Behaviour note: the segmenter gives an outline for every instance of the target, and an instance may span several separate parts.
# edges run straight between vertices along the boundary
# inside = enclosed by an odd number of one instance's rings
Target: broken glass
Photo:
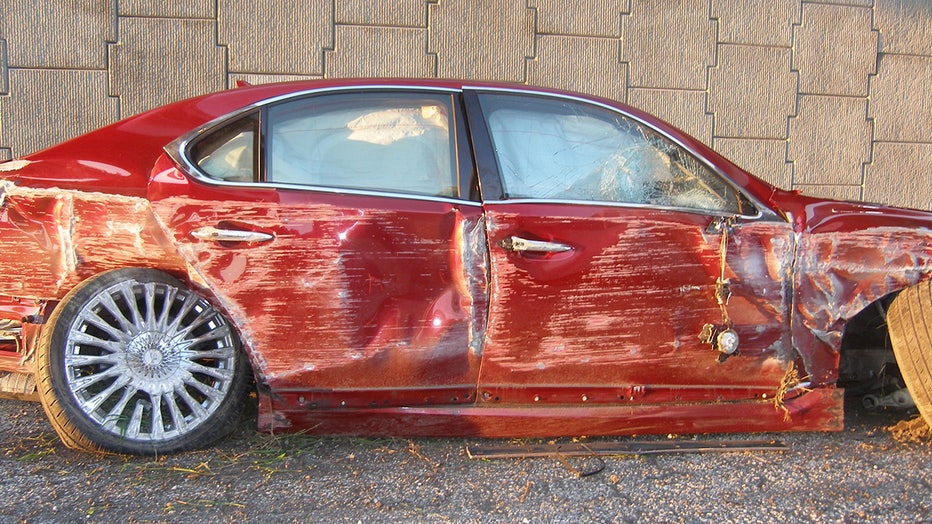
[[[481,103],[487,119],[507,197],[513,199],[524,198],[581,201],[601,201],[708,210],[730,215],[740,213],[746,202],[731,186],[682,148],[647,126],[608,109],[568,100],[520,97],[504,94],[486,94],[481,96]]]

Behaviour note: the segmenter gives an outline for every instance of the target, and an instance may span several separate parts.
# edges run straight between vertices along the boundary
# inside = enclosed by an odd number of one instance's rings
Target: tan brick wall
[[[769,182],[807,193],[932,209],[932,3],[928,0],[433,0],[69,0],[36,3],[0,0],[0,160],[22,155],[165,102],[231,86],[238,78],[254,82],[357,76],[457,77],[509,81],[579,90],[622,100],[669,120]]]

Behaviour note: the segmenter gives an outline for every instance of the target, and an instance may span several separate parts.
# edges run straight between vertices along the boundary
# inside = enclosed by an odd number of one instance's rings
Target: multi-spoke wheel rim
[[[79,312],[68,333],[64,361],[65,379],[79,409],[108,432],[130,440],[163,441],[184,435],[203,423],[216,411],[230,390],[234,377],[236,350],[233,335],[227,322],[207,301],[185,289],[164,283],[126,281],[106,288],[93,297]]]

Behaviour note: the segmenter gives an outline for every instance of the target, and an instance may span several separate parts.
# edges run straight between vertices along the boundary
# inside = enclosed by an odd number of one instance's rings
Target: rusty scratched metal
[[[0,264],[4,269],[4,279],[0,280],[0,294],[13,297],[58,300],[79,282],[102,271],[120,267],[158,267],[171,272],[183,271],[183,262],[155,219],[147,201],[142,198],[56,189],[36,189],[19,187],[9,182],[1,182],[0,189],[4,196],[4,205],[0,214],[0,235],[4,244],[13,248],[0,251]]]
[[[920,228],[880,227],[851,232],[831,232],[801,235],[797,255],[794,304],[793,335],[795,344],[815,385],[835,383],[840,349],[845,322],[873,302],[889,294],[911,286],[927,278],[932,270],[932,232]]]

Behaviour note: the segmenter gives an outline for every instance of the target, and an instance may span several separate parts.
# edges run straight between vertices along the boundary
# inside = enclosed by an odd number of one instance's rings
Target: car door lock
[[[718,325],[707,323],[703,327],[698,337],[702,343],[710,345],[713,349],[719,351],[718,362],[723,362],[729,357],[737,354],[739,345],[739,337],[736,331],[727,325]]]

